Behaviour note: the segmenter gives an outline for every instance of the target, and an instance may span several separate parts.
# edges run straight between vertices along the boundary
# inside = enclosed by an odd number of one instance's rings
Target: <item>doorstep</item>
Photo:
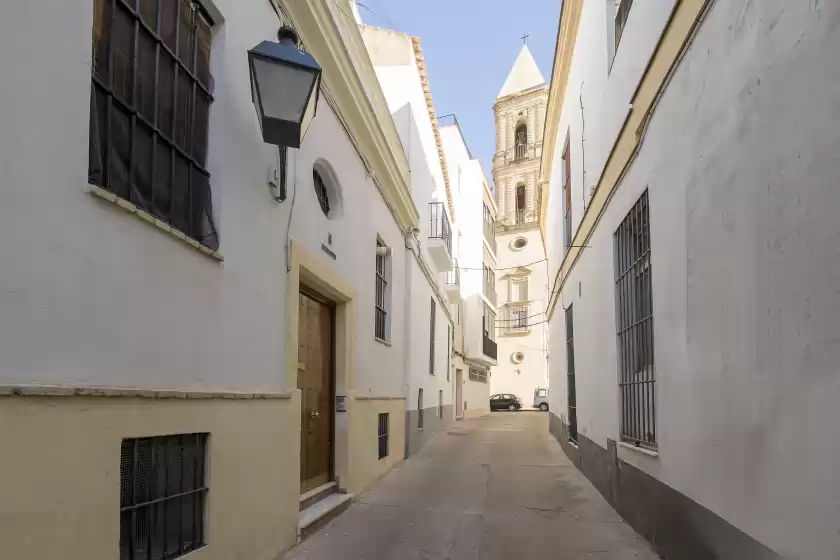
[[[324,526],[335,517],[347,509],[352,503],[353,495],[333,492],[305,508],[300,513],[298,527],[298,543]]]

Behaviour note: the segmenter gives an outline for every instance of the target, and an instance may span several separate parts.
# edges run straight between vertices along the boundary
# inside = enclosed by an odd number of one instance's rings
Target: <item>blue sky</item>
[[[365,24],[393,29],[420,37],[427,66],[433,98],[438,115],[455,113],[473,155],[481,160],[488,178],[492,182],[492,157],[496,146],[492,106],[521,48],[523,35],[529,32],[528,45],[545,79],[549,81],[559,18],[561,0],[517,0],[504,2],[500,0],[359,0],[361,16]]]

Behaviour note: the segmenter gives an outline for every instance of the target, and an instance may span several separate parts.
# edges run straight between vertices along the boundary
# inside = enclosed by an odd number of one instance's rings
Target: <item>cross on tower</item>
[[[523,44],[527,44],[527,40],[530,36],[530,34],[528,32],[521,37],[522,41],[523,39]]]

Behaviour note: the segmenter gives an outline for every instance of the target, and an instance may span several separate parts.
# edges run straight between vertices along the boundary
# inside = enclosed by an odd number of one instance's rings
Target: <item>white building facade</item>
[[[431,234],[429,201],[443,201],[437,177],[428,180],[413,171],[426,158],[408,150],[359,31],[346,6],[320,0],[286,2],[211,0],[150,1],[50,0],[35,10],[25,7],[7,12],[2,23],[0,67],[29,87],[3,90],[0,166],[9,182],[0,193],[0,252],[6,264],[0,272],[0,438],[5,451],[0,473],[9,483],[0,490],[0,557],[105,559],[180,555],[223,560],[239,558],[274,560],[312,526],[309,504],[323,498],[337,509],[400,461],[418,438],[406,426],[451,417],[450,346],[452,323],[439,277],[447,262]],[[299,150],[279,150],[262,140],[249,80],[248,49],[276,36],[281,25],[291,25],[324,71],[317,112]],[[16,47],[45,32],[52,40],[27,50]],[[431,118],[414,110],[417,126]]]
[[[495,303],[500,307],[495,329],[498,343],[498,365],[492,369],[491,394],[515,394],[526,408],[532,406],[536,389],[548,387],[548,377],[546,356],[547,328],[545,312],[547,300],[547,268],[543,241],[539,228],[541,205],[538,182],[548,87],[528,48],[524,44],[497,98],[494,108],[496,139],[496,151],[493,161],[493,172],[498,208],[496,227],[498,267],[487,272],[495,289]]]
[[[748,3],[700,0],[598,1],[567,0],[563,4],[546,121],[545,150],[540,173],[546,216],[543,225],[552,286],[550,307],[551,430],[572,460],[628,522],[668,558],[833,558],[839,554],[840,450],[831,434],[838,421],[840,334],[837,291],[840,191],[837,187],[837,157],[840,87],[834,54],[840,46],[840,6],[834,3],[768,1]]]
[[[479,161],[472,157],[455,115],[449,115],[438,119],[442,144],[451,180],[451,188],[456,217],[453,234],[456,238],[456,269],[447,275],[445,280],[454,322],[454,397],[456,418],[473,418],[489,414],[489,391],[490,367],[497,365],[494,329],[489,327],[495,322],[497,308],[493,300],[494,286],[486,281],[485,268],[497,265],[495,235],[496,207],[491,190]]]
[[[448,175],[419,39],[390,30],[361,25],[361,33],[398,133],[409,168],[412,200],[419,211],[419,226],[407,239],[406,244],[412,257],[405,262],[406,288],[407,292],[404,319],[406,326],[406,386],[406,456],[415,453],[442,427],[453,420],[452,339],[453,324],[448,298],[444,289],[444,274],[454,270],[453,208]]]

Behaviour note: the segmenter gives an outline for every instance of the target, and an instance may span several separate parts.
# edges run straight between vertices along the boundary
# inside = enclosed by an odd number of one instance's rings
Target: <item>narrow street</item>
[[[421,453],[404,462],[363,493],[349,509],[286,555],[285,560],[522,559],[550,558],[568,560],[586,559],[613,560],[658,558],[647,544],[615,513],[583,475],[572,465],[548,431],[546,414],[535,412],[495,413],[488,417],[456,423],[430,440]]]

